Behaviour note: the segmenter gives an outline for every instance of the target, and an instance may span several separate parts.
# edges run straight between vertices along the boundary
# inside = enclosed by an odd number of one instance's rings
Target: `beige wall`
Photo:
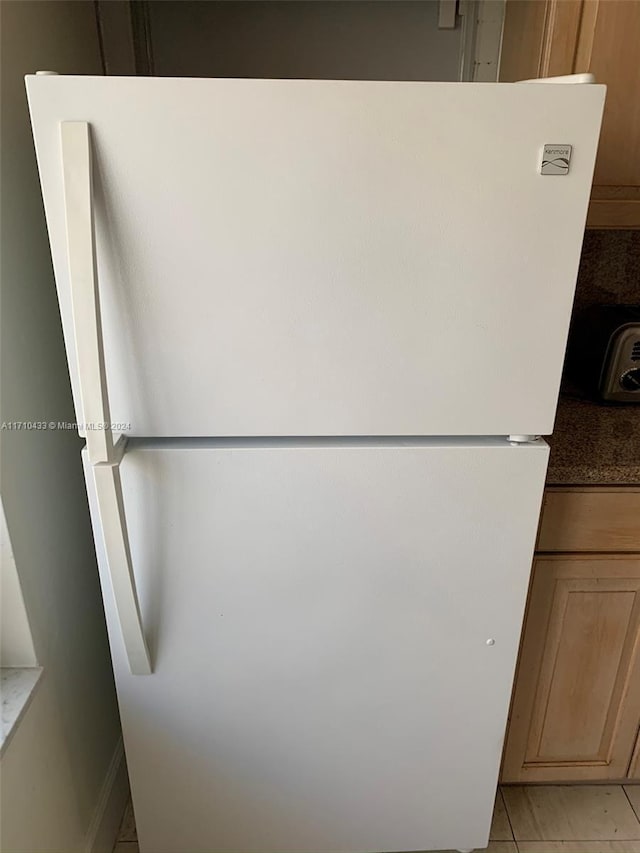
[[[461,29],[459,19],[456,29],[449,30],[437,28],[439,2],[434,0],[360,0],[351,3],[340,0],[313,0],[246,2],[213,2],[209,0],[150,0],[150,29],[155,73],[164,76],[221,76],[415,80],[459,80]]]
[[[1,848],[9,853],[48,851],[59,853],[84,849],[120,736],[119,723],[80,457],[81,442],[72,431],[16,431],[1,432],[0,487],[15,559],[39,663],[44,667],[44,676],[25,717],[2,758]],[[24,89],[23,74],[45,68],[64,73],[102,73],[93,2],[89,0],[11,0],[1,5],[2,253],[0,319],[0,421],[75,421]]]

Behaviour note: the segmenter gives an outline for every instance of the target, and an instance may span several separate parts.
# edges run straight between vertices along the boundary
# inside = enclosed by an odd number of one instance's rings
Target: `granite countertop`
[[[42,673],[42,667],[0,667],[0,690],[2,710],[2,722],[0,730],[0,753],[3,752],[11,736],[28,705]]]
[[[583,484],[626,485],[640,485],[640,405],[606,406],[591,401],[561,394],[558,407],[554,433],[546,439],[551,446],[551,451],[547,479],[548,485],[579,485]]]
[[[547,481],[551,485],[640,485],[640,405],[609,406],[585,398],[584,392],[565,374],[563,381],[553,436],[544,438],[552,445]],[[640,230],[587,230],[585,234],[575,295],[573,321],[599,306],[624,304],[640,306]],[[568,346],[571,350],[572,333],[570,329]]]

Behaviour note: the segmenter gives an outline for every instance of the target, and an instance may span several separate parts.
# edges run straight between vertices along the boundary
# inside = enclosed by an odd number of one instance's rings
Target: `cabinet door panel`
[[[585,72],[594,73],[597,82],[606,84],[608,88],[587,225],[591,228],[640,228],[640,68],[637,58],[637,47],[640,42],[640,2],[636,0],[507,0],[505,14],[499,78],[503,83],[533,77],[544,77]]]
[[[640,186],[640,71],[637,52],[640,41],[640,3],[623,0],[588,0],[584,5],[583,17],[578,37],[574,70],[578,72],[589,71],[595,75],[597,81],[607,84],[607,96],[594,179],[594,185]]]
[[[570,781],[624,778],[631,758],[640,714],[640,669],[637,656],[640,631],[640,562],[639,556],[611,555],[604,557],[537,557],[522,648],[504,764],[503,781]]]
[[[627,775],[629,779],[636,780],[640,780],[640,734],[639,732],[635,745],[628,771]]]

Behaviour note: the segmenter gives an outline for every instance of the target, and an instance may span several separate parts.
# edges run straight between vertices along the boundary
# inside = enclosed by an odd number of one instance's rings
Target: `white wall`
[[[282,77],[448,81],[460,79],[461,28],[459,19],[455,29],[437,29],[439,2],[435,0],[374,0],[354,2],[324,0],[212,2],[208,0],[153,0],[149,3],[151,42],[155,74],[171,76]]]
[[[8,853],[48,851],[59,853],[84,849],[119,745],[120,730],[80,457],[81,442],[73,431],[2,431],[0,469],[2,498],[38,661],[44,668],[43,681],[2,759],[1,827],[0,846]],[[23,82],[23,74],[45,68],[63,73],[102,73],[94,8],[91,0],[62,0],[38,2],[19,0],[1,5],[2,247],[0,341],[0,421],[74,421],[73,410]]]

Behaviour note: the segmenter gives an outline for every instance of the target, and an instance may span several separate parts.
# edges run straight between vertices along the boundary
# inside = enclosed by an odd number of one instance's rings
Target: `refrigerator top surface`
[[[78,422],[83,423],[69,282],[60,139],[62,121],[88,121],[92,135],[96,252],[107,386],[115,428],[132,436],[459,435],[549,434],[552,428],[604,99],[604,87],[359,81],[140,78],[29,76],[27,88]],[[540,174],[544,147],[572,147],[568,174]]]

